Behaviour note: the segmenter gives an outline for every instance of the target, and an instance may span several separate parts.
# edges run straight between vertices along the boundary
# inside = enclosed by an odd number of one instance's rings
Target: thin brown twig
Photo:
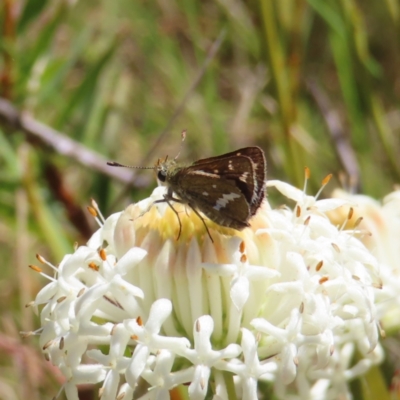
[[[0,71],[0,95],[8,99],[12,98],[13,78],[12,80],[13,72],[14,58],[10,52],[10,43],[15,41],[16,19],[16,14],[15,9],[16,3],[11,0],[4,0],[3,17],[3,25],[1,34],[2,34],[3,43],[8,43],[8,46],[2,46],[1,53],[3,60],[3,67]]]
[[[26,134],[29,141],[36,143],[38,142],[51,148],[58,153],[68,157],[89,168],[125,183],[132,183],[132,179],[136,171],[122,170],[116,170],[107,166],[107,159],[103,156],[68,137],[64,134],[38,121],[27,113],[21,112],[9,101],[0,97],[0,124],[8,126],[16,130],[21,130]]]
[[[88,220],[89,216],[86,209],[78,205],[73,192],[65,183],[62,174],[59,169],[54,166],[51,162],[45,161],[44,164],[44,175],[54,197],[64,205],[64,208],[69,220],[77,228],[84,240],[88,241],[93,233],[93,229]]]

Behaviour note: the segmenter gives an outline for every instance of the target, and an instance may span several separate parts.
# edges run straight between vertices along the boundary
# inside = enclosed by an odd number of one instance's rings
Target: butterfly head
[[[157,179],[162,186],[168,186],[168,180],[172,170],[175,169],[172,167],[176,166],[176,164],[175,160],[168,160],[168,156],[166,156],[165,159],[158,159],[158,160],[155,166],[156,176],[157,174]]]

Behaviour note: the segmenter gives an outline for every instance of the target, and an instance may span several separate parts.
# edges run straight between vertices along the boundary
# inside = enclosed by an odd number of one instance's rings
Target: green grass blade
[[[18,34],[22,34],[24,30],[28,27],[28,25],[36,19],[45,8],[49,0],[27,0],[23,9],[22,13],[18,22],[17,29]]]

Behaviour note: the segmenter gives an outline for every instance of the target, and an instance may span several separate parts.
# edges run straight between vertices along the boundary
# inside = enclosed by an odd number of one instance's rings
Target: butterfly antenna
[[[183,142],[185,141],[186,137],[187,130],[186,129],[181,132],[181,139],[182,137],[180,148],[178,153],[174,159],[174,161],[178,158],[182,150],[183,146]]]
[[[107,165],[115,167],[122,167],[136,169],[154,169],[154,167],[145,167],[137,166],[125,165],[115,162],[107,162]]]

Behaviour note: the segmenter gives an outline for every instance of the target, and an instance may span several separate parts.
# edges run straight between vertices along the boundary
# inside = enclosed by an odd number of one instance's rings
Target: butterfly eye
[[[164,182],[166,181],[166,175],[167,175],[165,170],[161,169],[160,172],[159,170],[157,176],[159,181]]]

